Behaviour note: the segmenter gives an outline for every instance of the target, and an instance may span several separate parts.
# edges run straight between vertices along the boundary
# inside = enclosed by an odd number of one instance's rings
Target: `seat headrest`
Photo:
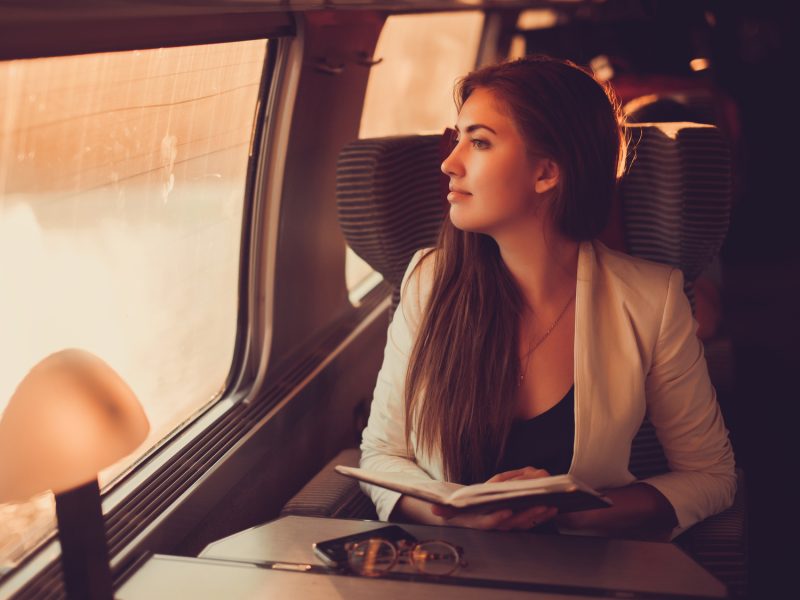
[[[629,136],[628,169],[620,184],[620,200],[626,246],[630,254],[682,268],[689,283],[701,272],[719,250],[728,229],[731,200],[730,153],[726,142],[715,126],[690,123],[645,123],[626,126]],[[337,168],[337,199],[340,223],[348,244],[394,287],[396,304],[403,275],[414,251],[435,245],[439,228],[447,210],[447,183],[440,170],[441,161],[447,152],[450,137],[446,135],[403,136],[358,140],[347,145],[340,153]]]
[[[402,278],[410,260],[416,250],[435,245],[439,229],[447,210],[446,193],[446,179],[439,169],[442,144],[446,143],[442,135],[415,135],[358,140],[344,147],[338,158],[336,191],[339,221],[346,240],[352,249],[391,284],[397,297]]]
[[[731,161],[728,144],[717,128],[710,125],[677,122],[673,123],[644,123],[627,126],[629,137],[628,168],[620,183],[621,209],[628,253],[633,255],[681,268],[687,282],[693,281],[719,251],[728,230],[732,198]]]

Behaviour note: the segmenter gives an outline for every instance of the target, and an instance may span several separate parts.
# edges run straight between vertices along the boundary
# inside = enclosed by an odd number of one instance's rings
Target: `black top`
[[[512,425],[507,442],[506,448],[498,473],[528,466],[546,470],[552,475],[567,473],[572,460],[574,439],[574,384],[562,400],[545,412],[527,420],[516,420]]]

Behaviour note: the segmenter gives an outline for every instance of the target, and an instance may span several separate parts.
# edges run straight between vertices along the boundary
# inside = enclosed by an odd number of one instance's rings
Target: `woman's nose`
[[[463,166],[458,157],[459,144],[456,144],[453,148],[450,153],[441,164],[441,170],[444,174],[452,177],[455,176],[463,175]]]

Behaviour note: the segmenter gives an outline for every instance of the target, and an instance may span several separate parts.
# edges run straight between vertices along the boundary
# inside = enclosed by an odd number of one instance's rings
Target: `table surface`
[[[165,597],[182,598],[253,598],[271,594],[284,598],[371,598],[378,597],[451,598],[470,600],[474,598],[533,598],[565,600],[610,595],[645,598],[725,598],[725,586],[673,544],[609,539],[596,537],[513,532],[487,532],[461,528],[401,524],[403,528],[419,539],[442,539],[462,547],[468,563],[445,582],[408,581],[321,574],[317,572],[324,563],[313,554],[312,543],[383,527],[384,522],[289,516],[229,536],[207,546],[197,559],[156,555],[144,564],[118,591],[116,597],[124,600]],[[255,566],[259,563],[270,563],[310,564],[315,572],[295,572]],[[401,566],[396,577],[406,576]]]
[[[449,599],[468,600],[585,600],[591,596],[541,592],[532,592],[419,582],[409,582],[386,579],[290,572],[255,567],[251,565],[206,559],[159,555],[153,555],[115,594],[115,600],[178,600],[182,599],[203,600],[262,600],[269,598],[308,600],[369,600],[382,599],[445,600]]]

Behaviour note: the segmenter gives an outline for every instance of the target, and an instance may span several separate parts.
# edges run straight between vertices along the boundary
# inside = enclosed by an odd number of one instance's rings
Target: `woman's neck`
[[[518,284],[529,307],[535,312],[546,312],[555,305],[561,306],[564,302],[575,290],[579,249],[579,243],[564,236],[538,222],[538,227],[521,229],[494,238],[499,247],[502,259]]]

